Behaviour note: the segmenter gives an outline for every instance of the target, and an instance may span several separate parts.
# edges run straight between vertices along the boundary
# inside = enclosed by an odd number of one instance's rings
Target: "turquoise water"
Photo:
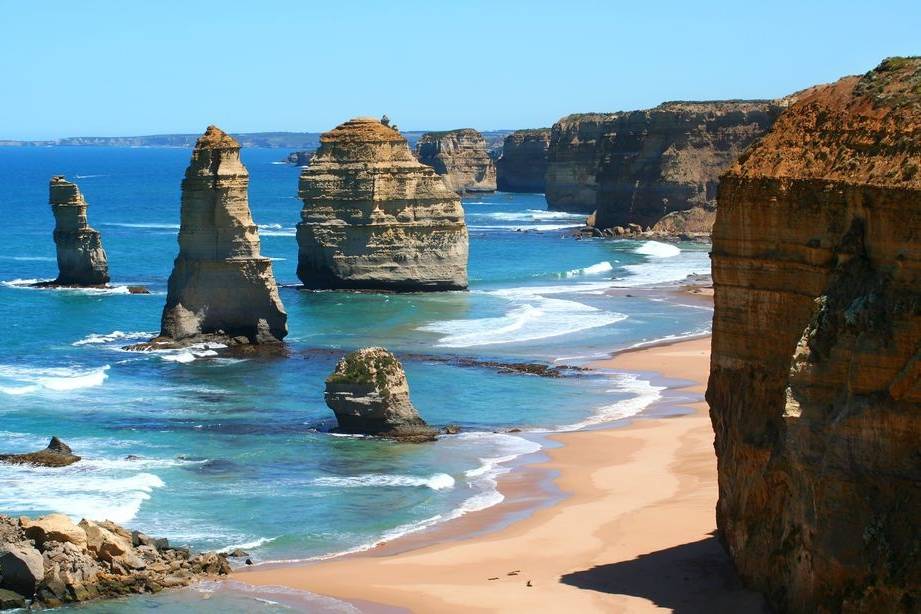
[[[157,332],[169,271],[177,250],[179,187],[189,150],[133,148],[0,148],[0,205],[8,232],[0,246],[0,315],[6,332],[0,364],[0,450],[15,452],[42,448],[55,433],[85,459],[69,468],[57,470],[0,466],[0,513],[35,515],[56,511],[98,519],[108,518],[198,549],[245,547],[257,561],[299,560],[353,550],[499,502],[494,480],[515,457],[539,449],[537,432],[577,428],[633,415],[658,397],[658,389],[637,376],[602,372],[554,379],[498,373],[490,368],[461,366],[451,358],[546,361],[577,365],[621,347],[708,330],[711,312],[665,291],[689,274],[710,271],[705,245],[572,239],[563,230],[580,222],[580,216],[548,212],[542,195],[510,194],[479,195],[464,202],[470,233],[470,291],[428,295],[388,295],[298,291],[294,231],[301,203],[296,196],[298,169],[275,163],[286,152],[255,149],[242,152],[250,173],[250,204],[261,233],[263,254],[272,257],[289,319],[289,357],[245,360],[222,358],[205,349],[152,353],[126,352],[121,347]],[[383,345],[403,357],[416,407],[434,425],[460,424],[464,432],[429,445],[409,445],[328,434],[333,416],[323,402],[323,381],[343,352],[366,345]],[[57,275],[46,186],[54,173],[78,182],[88,201],[90,224],[102,232],[114,288],[108,291],[36,290],[25,285]],[[202,603],[227,612],[240,596],[220,593]],[[188,597],[154,597],[165,612]],[[152,295],[128,295],[125,285],[147,285]],[[147,607],[144,600],[128,600],[121,610]]]

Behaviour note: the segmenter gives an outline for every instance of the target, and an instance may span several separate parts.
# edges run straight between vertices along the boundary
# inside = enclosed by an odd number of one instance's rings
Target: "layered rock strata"
[[[107,255],[102,245],[100,233],[87,224],[87,204],[77,185],[68,181],[62,176],[54,176],[50,182],[50,203],[55,220],[55,229],[53,234],[56,250],[59,273],[56,279],[48,285],[69,286],[105,286],[109,281]]]
[[[534,193],[545,192],[545,176],[548,164],[547,155],[550,139],[550,128],[532,130],[518,130],[505,138],[500,159],[496,163],[497,187],[499,191]]]
[[[188,549],[171,547],[166,539],[154,539],[136,531],[130,532],[111,521],[95,522],[83,519],[78,525],[62,514],[52,514],[37,519],[0,517],[0,596],[4,607],[54,608],[66,604],[99,598],[118,597],[133,593],[155,593],[167,588],[183,587],[203,578],[229,574],[230,568],[225,556],[212,553],[193,555]]]
[[[20,454],[0,454],[0,463],[15,464],[24,464],[47,467],[62,467],[70,465],[80,460],[80,456],[74,455],[70,447],[66,444],[56,437],[52,437],[48,445],[45,449],[35,452]]]
[[[921,241],[921,58],[895,58],[864,75],[806,91],[777,121],[770,132],[722,177],[713,240],[714,317],[712,363],[707,395],[714,427],[719,476],[718,528],[742,579],[765,593],[779,610],[802,612],[917,612],[921,601],[921,460]]]
[[[382,348],[375,347],[360,349],[345,356],[338,363],[334,371],[326,380],[325,401],[335,414],[341,432],[377,435],[402,441],[417,442],[434,440],[437,431],[427,426],[410,400],[408,383],[403,367],[393,354]]]
[[[422,163],[435,169],[438,174],[443,176],[449,187],[458,193],[473,192],[492,192],[497,190],[495,164],[489,154],[486,141],[480,133],[472,129],[459,129],[450,131],[425,133],[416,143],[416,156]]]
[[[306,288],[367,289],[401,291],[430,291],[463,289],[467,287],[468,235],[460,199],[433,170],[415,159],[400,133],[374,119],[358,118],[347,122],[321,136],[321,146],[301,175],[299,194],[304,204],[297,230],[299,250],[298,275]]]
[[[715,205],[718,178],[754,141],[768,130],[783,104],[767,101],[715,101],[711,102],[669,102],[649,110],[605,114],[574,115],[564,118],[554,126],[549,149],[546,193],[549,208],[574,211],[596,211],[595,227],[606,228],[633,223],[646,227],[654,226],[664,215],[697,207],[712,211]]]
[[[252,219],[248,203],[248,173],[240,158],[240,144],[215,126],[210,126],[196,144],[182,183],[181,222],[178,240],[180,248],[168,285],[168,294],[161,321],[161,339],[194,341],[205,338],[240,344],[278,342],[287,334],[286,314],[278,293],[270,259],[261,255],[257,226]]]

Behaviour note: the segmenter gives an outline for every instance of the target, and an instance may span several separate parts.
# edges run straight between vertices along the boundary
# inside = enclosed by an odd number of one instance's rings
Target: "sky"
[[[869,70],[889,55],[921,55],[921,1],[769,1],[600,2],[584,0],[470,1],[234,0],[137,1],[0,0],[0,140],[201,132],[211,122],[231,132],[286,131],[325,131],[352,117],[387,114],[404,130],[437,130],[470,127],[482,130],[545,127],[573,112],[610,112],[651,107],[666,100],[780,97],[809,86]]]

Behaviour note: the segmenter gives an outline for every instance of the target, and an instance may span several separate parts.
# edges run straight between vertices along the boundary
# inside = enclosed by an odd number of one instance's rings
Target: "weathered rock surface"
[[[677,236],[685,236],[703,239],[709,238],[716,216],[716,208],[696,206],[690,209],[668,213],[656,222],[651,229],[651,233],[656,235]]]
[[[286,159],[286,163],[298,166],[307,166],[313,153],[312,149],[311,151],[296,151],[289,154]]]
[[[449,187],[458,193],[473,192],[492,192],[497,190],[495,164],[489,154],[486,139],[474,129],[458,129],[449,131],[425,133],[416,143],[416,156],[422,163],[435,169],[436,173],[443,176]]]
[[[56,223],[53,235],[56,248],[59,275],[53,282],[43,285],[66,286],[105,286],[109,281],[107,255],[102,246],[100,233],[87,224],[87,204],[77,185],[68,181],[62,176],[54,176],[50,182],[50,196],[49,200]]]
[[[717,509],[718,530],[744,581],[765,593],[779,610],[802,612],[910,612],[921,608],[921,460],[921,240],[921,58],[887,60],[872,72],[801,93],[768,134],[722,177],[713,240],[715,303],[711,373],[707,395],[716,436],[720,496]]]
[[[248,203],[248,172],[240,160],[240,144],[215,126],[210,126],[197,142],[182,183],[180,239],[180,250],[169,279],[167,299],[162,316],[160,338],[154,340],[197,342],[201,338],[228,343],[268,343],[281,341],[287,333],[287,316],[279,296],[270,259],[261,255],[257,226],[252,219]]]
[[[308,166],[301,173],[299,194],[304,204],[297,230],[299,250],[298,275],[306,288],[328,288],[412,291],[456,290],[467,288],[468,235],[460,199],[433,170],[415,159],[400,133],[374,119],[358,118],[349,121],[322,135],[321,146]]]
[[[550,139],[550,128],[543,128],[531,130],[518,130],[505,138],[501,156],[496,163],[497,187],[499,191],[536,193],[544,192],[546,171],[548,166],[547,155]]]
[[[582,114],[565,117],[554,125],[549,146],[546,193],[549,208],[579,212],[596,211],[595,226],[602,229],[635,223],[645,227],[654,225],[666,214],[698,207],[711,209],[715,206],[718,178],[748,146],[769,129],[784,103],[768,101],[715,101],[711,102],[669,102],[648,110],[603,114]]]
[[[132,533],[109,521],[95,523],[84,519],[78,526],[64,515],[55,514],[33,520],[27,518],[15,519],[0,515],[0,608],[21,607],[26,599],[38,607],[56,607],[69,603],[128,594],[158,592],[165,588],[186,586],[197,580],[229,573],[230,567],[225,556],[212,553],[193,555],[186,548],[171,548],[166,540],[153,540],[145,544],[133,543]]]
[[[35,452],[20,454],[0,454],[0,462],[11,464],[27,464],[48,467],[60,467],[67,466],[80,460],[82,458],[73,454],[71,448],[57,438],[57,437],[53,437],[46,449]]]
[[[334,412],[342,432],[378,435],[403,441],[417,442],[434,440],[437,431],[427,426],[410,400],[408,383],[402,365],[391,353],[384,348],[362,348],[345,356],[338,363],[335,370],[326,380],[325,401]]]

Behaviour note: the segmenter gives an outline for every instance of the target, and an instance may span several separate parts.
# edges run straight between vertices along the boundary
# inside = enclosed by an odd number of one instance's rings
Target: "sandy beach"
[[[675,417],[636,420],[627,427],[565,433],[551,437],[562,446],[548,450],[549,461],[527,469],[526,474],[550,471],[564,498],[496,531],[481,531],[528,497],[519,492],[530,484],[516,471],[499,482],[509,502],[469,516],[400,547],[400,539],[384,548],[308,565],[253,569],[236,574],[235,579],[258,585],[281,585],[363,604],[374,603],[415,612],[589,612],[637,612],[664,609],[685,612],[755,612],[763,610],[761,596],[741,589],[715,534],[714,508],[717,497],[716,465],[711,427],[703,397],[709,366],[709,337],[622,353],[595,366],[638,372],[655,372],[670,380],[684,380],[679,390],[698,400],[686,405],[693,413]],[[474,533],[479,524],[480,534],[458,539],[458,532]]]

